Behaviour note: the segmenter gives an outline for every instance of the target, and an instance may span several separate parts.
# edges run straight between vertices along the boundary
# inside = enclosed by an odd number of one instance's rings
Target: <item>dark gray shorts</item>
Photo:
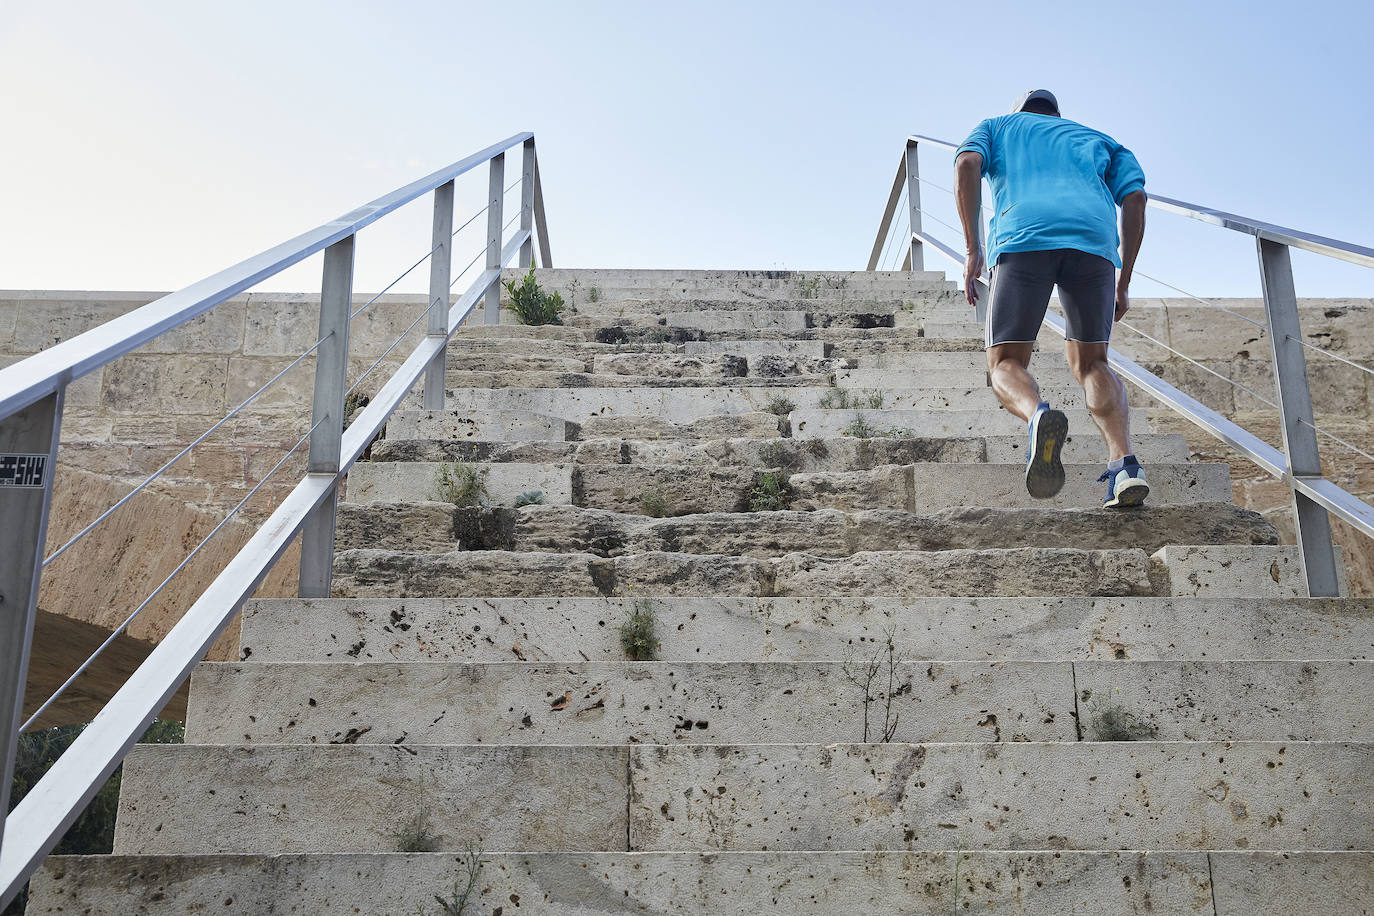
[[[1073,249],[1002,253],[993,269],[985,332],[986,346],[1036,340],[1054,287],[1058,286],[1060,303],[1066,320],[1068,339],[1086,342],[1106,343],[1110,340],[1115,310],[1115,266],[1105,258]]]

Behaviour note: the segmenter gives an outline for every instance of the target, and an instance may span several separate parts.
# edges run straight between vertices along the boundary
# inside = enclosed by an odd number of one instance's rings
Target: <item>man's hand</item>
[[[977,282],[982,276],[984,269],[984,258],[981,249],[974,249],[967,254],[964,272],[964,280],[966,291],[966,297],[969,305],[975,306],[978,298]]]
[[[1115,299],[1115,321],[1120,322],[1129,309],[1130,305],[1128,290],[1130,280],[1129,276],[1123,274],[1117,281]]]

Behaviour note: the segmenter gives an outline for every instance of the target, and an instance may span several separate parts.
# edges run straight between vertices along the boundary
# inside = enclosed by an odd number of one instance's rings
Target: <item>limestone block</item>
[[[418,501],[413,502],[376,504],[364,507],[355,503],[340,503],[335,536],[337,550],[370,549],[439,552],[455,550],[461,547],[454,530],[454,507],[450,502]],[[356,498],[354,488],[350,488],[349,498]]]
[[[1367,715],[1374,698],[1374,670],[1369,661],[1335,660],[1269,661],[1153,661],[1149,662],[1081,661],[1074,664],[1084,741],[1154,740],[1171,741],[1236,740],[1370,741],[1371,731]]]
[[[408,462],[383,462],[373,461],[356,464],[348,475],[348,500],[358,503],[443,500],[438,488],[439,464]],[[549,504],[565,504],[573,502],[572,471],[568,465],[541,465],[518,463],[490,463],[468,462],[466,466],[484,478],[487,505],[513,506],[520,495],[534,491],[542,494],[543,502]]]
[[[643,500],[647,495],[656,500],[661,499],[669,515],[684,515],[698,513],[744,511],[748,509],[750,494],[755,485],[756,472],[747,468],[705,468],[680,465],[652,466],[633,464],[581,464],[573,471],[573,498],[566,501],[576,505],[627,513],[643,513]]]
[[[1349,599],[1051,598],[847,597],[802,598],[676,597],[649,601],[665,661],[834,660],[884,640],[890,631],[898,652],[908,659],[1043,659],[1172,660],[1220,658],[1286,659],[1374,658],[1374,601]],[[457,599],[280,599],[251,601],[244,609],[242,637],[244,657],[257,661],[616,661],[624,658],[617,631],[641,599],[559,597],[546,599],[503,598]],[[358,654],[344,654],[361,642]]]
[[[539,901],[539,913],[552,915],[713,913],[746,916],[761,913],[898,913],[943,916],[960,900],[979,913],[1063,914],[1160,912],[1213,916],[1207,854],[1182,852],[1011,852],[966,850],[909,852],[551,853],[484,853],[481,877],[469,901],[478,913],[509,912],[510,900]],[[433,905],[433,890],[449,887],[463,865],[454,855],[338,854],[326,856],[52,857],[35,876],[29,905],[31,914],[83,911],[134,912],[165,916],[223,908],[227,899],[244,912],[265,913],[276,909],[330,916],[412,913]],[[1243,860],[1304,861],[1320,856],[1330,865],[1282,875],[1263,899],[1279,906],[1298,900],[1309,901],[1334,883],[1360,889],[1369,853],[1309,853],[1297,855],[1213,853]],[[1334,916],[1359,913],[1358,905],[1332,900]],[[1305,909],[1247,908],[1235,912],[1302,913]]]
[[[569,425],[565,420],[536,412],[515,410],[482,410],[467,414],[462,414],[452,411],[398,410],[387,423],[388,436],[407,439],[424,438],[487,441],[563,441],[569,438]]]
[[[526,553],[499,551],[465,551],[461,553],[413,553],[376,549],[339,549],[334,560],[333,593],[340,597],[463,597],[497,595],[516,597],[533,597],[545,595],[593,597],[604,593],[598,582],[613,582],[614,572],[604,559],[587,554]]]
[[[1374,775],[1374,744],[1116,742],[1112,743],[776,746],[631,748],[631,849],[917,849],[927,847],[1117,849],[1156,848],[1369,849],[1374,832],[1367,814],[1367,786]]]
[[[1149,468],[1153,464],[1186,462],[1191,458],[1187,440],[1182,435],[1133,431],[1132,446],[1140,460]],[[1063,461],[1077,463],[1106,462],[1106,447],[1094,430],[1080,430],[1079,434],[1070,433],[1061,456]],[[1027,436],[1023,434],[1010,436],[990,436],[985,438],[988,463],[1019,464],[1024,467]]]
[[[244,311],[244,327],[243,354],[251,356],[269,356],[293,358],[318,341],[319,321],[319,294],[276,294],[269,296],[250,296]]]
[[[687,341],[683,345],[683,352],[689,356],[701,356],[721,354],[738,355],[749,357],[771,355],[818,359],[826,357],[826,347],[823,340],[763,340],[751,339],[740,340]]]
[[[139,349],[139,353],[187,354],[192,353],[221,354],[227,355],[241,353],[244,345],[247,303],[251,297],[241,296],[221,303],[202,315],[150,341]]]
[[[914,508],[912,503],[911,466],[884,466],[872,470],[848,472],[816,472],[790,475],[787,482],[793,494],[789,507],[796,510],[833,509],[844,510],[859,510],[888,508],[910,511]]]
[[[592,417],[580,423],[580,438],[629,438],[649,440],[672,439],[704,440],[740,437],[757,438],[777,437],[782,420],[776,414],[758,411],[747,411],[741,413],[703,416],[689,422],[680,423],[661,418],[649,417]]]
[[[221,418],[226,410],[228,358],[217,356],[152,356],[130,355],[108,364],[105,369],[102,402],[105,409],[115,414],[210,414]]]
[[[674,354],[626,353],[595,357],[592,372],[601,373],[646,376],[658,376],[666,378],[726,378],[744,376],[749,366],[743,357],[736,355],[686,356]]]
[[[43,350],[120,316],[156,298],[158,294],[37,292],[23,294],[17,298],[12,350],[26,356]]]
[[[299,415],[308,427],[313,403],[315,359],[311,356],[306,358],[279,378],[253,400],[247,409],[256,412],[271,410],[288,411]],[[254,394],[290,364],[291,360],[286,358],[229,357],[227,400],[230,407],[237,406]]]
[[[990,550],[948,550],[928,552],[869,551],[835,559],[790,553],[776,563],[774,594],[780,596],[818,596],[840,594],[860,596],[892,595],[906,597],[935,596],[1120,596],[1152,594],[1147,556],[1140,550],[1082,550],[1047,548],[1022,548]]]
[[[797,438],[838,438],[860,428],[855,422],[863,419],[864,425],[882,435],[894,435],[900,438],[949,436],[962,437],[1004,436],[1025,433],[1026,425],[1020,418],[1000,408],[989,406],[984,408],[916,409],[799,409],[790,414],[792,433]],[[1086,436],[1096,429],[1086,409],[1065,409],[1071,429]]]
[[[853,682],[871,659],[879,659],[882,674],[869,695],[870,738],[877,741],[890,714],[895,741],[1076,741],[1072,669],[1068,662],[885,662],[882,646],[868,648],[852,662],[716,663],[632,662],[557,664],[510,662],[476,665],[435,663],[335,665],[207,664],[194,673],[186,741],[195,744],[328,744],[360,731],[359,744],[446,745],[450,744],[547,745],[836,742],[864,740],[865,686]]]
[[[1181,596],[1247,596],[1306,597],[1307,589],[1297,547],[1267,546],[1212,545],[1208,546],[1167,546],[1153,555],[1167,569],[1170,594]],[[1340,550],[1337,546],[1337,566],[1342,596],[1348,594]]]
[[[395,849],[400,830],[423,806],[443,850],[462,850],[469,841],[500,849],[607,849],[625,844],[626,749],[618,747],[420,747],[354,745],[347,735],[341,743],[307,747],[160,745],[137,745],[126,759],[114,847],[116,854],[213,853],[357,852]]]
[[[715,331],[766,329],[802,330],[807,327],[807,313],[800,311],[769,310],[764,311],[754,310],[731,311],[719,310],[668,313],[663,316],[668,327],[697,329]]]
[[[1024,467],[1016,464],[982,464],[972,467],[926,464],[913,466],[911,511],[922,512],[958,505],[984,505],[1008,507],[1087,507],[1100,504],[1105,495],[1105,484],[1097,481],[1104,468],[1099,464],[1065,464],[1066,482],[1063,490],[1051,500],[1034,500],[1026,493]],[[1151,464],[1146,468],[1151,490],[1148,503],[1154,506],[1209,502],[1231,502],[1230,467],[1224,464],[1185,464]]]
[[[1267,916],[1302,916],[1313,911],[1314,904],[1333,916],[1360,916],[1368,911],[1369,900],[1374,900],[1374,852],[1321,852],[1311,851],[1257,852],[1219,851],[1209,854],[1217,916],[1240,916],[1251,913],[1263,913]]]

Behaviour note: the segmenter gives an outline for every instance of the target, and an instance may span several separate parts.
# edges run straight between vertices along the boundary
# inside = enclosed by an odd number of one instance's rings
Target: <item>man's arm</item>
[[[966,150],[958,155],[955,165],[955,190],[958,212],[962,224],[967,254],[964,273],[967,300],[971,306],[977,303],[976,281],[982,276],[984,268],[984,257],[981,247],[980,233],[981,221],[981,181],[983,162],[982,153]]]
[[[1119,322],[1129,309],[1129,287],[1135,262],[1143,240],[1147,197],[1143,189],[1126,194],[1121,203],[1122,267],[1117,281],[1115,319]]]

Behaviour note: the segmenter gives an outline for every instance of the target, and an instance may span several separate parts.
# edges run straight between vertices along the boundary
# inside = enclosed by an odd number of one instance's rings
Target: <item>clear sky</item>
[[[1104,130],[1137,152],[1152,191],[1360,243],[1374,245],[1374,188],[1364,170],[1374,144],[1368,46],[1374,15],[1368,2],[1289,2],[841,3],[357,2],[0,2],[0,172],[5,218],[0,221],[0,288],[169,289],[181,287],[521,129],[536,132],[556,263],[561,266],[863,268],[904,137],[913,131],[958,140],[981,118],[1005,112],[1018,91],[1045,86],[1058,94],[1066,116]],[[1257,295],[1254,246],[1250,238],[1153,210],[1140,269],[1203,295]],[[429,248],[427,203],[367,230],[360,238],[357,288],[377,290]],[[1299,254],[1294,257],[1302,295],[1374,295],[1374,272]],[[315,290],[319,269],[311,264],[264,285],[273,289]],[[459,221],[481,204],[487,177],[474,174],[460,188]],[[944,153],[923,158],[925,174],[947,184],[951,165]],[[952,223],[949,198],[930,189],[926,205]],[[480,248],[480,231],[454,254]],[[424,288],[419,270],[400,289]],[[1163,293],[1142,280],[1136,295]]]

